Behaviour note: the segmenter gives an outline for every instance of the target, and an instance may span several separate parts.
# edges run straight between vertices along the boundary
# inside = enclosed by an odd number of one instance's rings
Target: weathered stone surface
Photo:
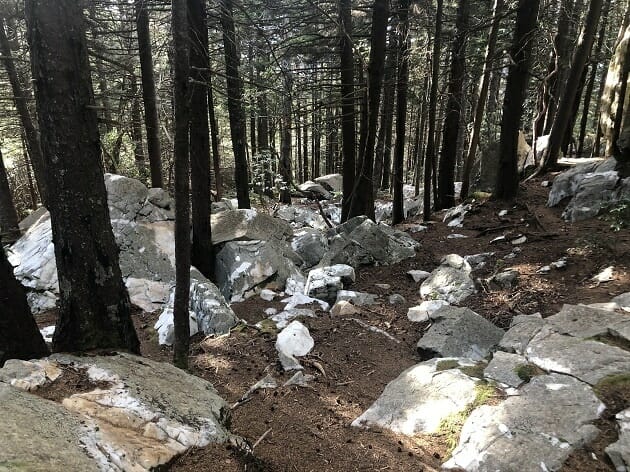
[[[534,472],[559,470],[571,451],[596,437],[598,429],[592,424],[605,408],[587,385],[571,377],[557,374],[534,377],[531,382],[522,388],[518,396],[512,396],[497,406],[482,406],[474,410],[464,425],[458,446],[454,451],[451,459],[444,464],[444,469],[460,469],[468,472],[487,471],[507,471]]]
[[[337,293],[349,284],[355,281],[355,274],[354,270],[351,266],[343,264],[337,264],[335,265],[313,269],[309,273],[305,286],[304,293],[310,297],[321,299],[331,304],[337,300]]]
[[[79,358],[68,355],[56,355],[38,362],[42,370],[53,367],[63,371],[69,365],[85,369],[91,380],[109,382],[111,386],[84,393],[78,393],[64,399],[60,405],[33,396],[25,403],[23,395],[0,384],[0,397],[7,392],[13,397],[11,402],[1,401],[0,412],[5,405],[11,409],[15,426],[7,430],[10,436],[19,437],[20,442],[6,452],[18,457],[9,459],[29,464],[34,458],[45,465],[54,464],[49,468],[28,467],[18,470],[66,470],[149,471],[164,465],[176,456],[193,447],[202,447],[212,442],[225,442],[230,436],[225,426],[229,409],[210,384],[173,366],[126,354]],[[76,452],[81,444],[88,461],[82,462]],[[7,432],[4,426],[0,431],[0,437]],[[5,453],[4,446],[0,452],[0,461]],[[59,468],[56,464],[68,464]],[[46,453],[37,452],[37,447]],[[38,417],[32,418],[31,411]],[[47,444],[54,446],[52,451]]]
[[[472,209],[472,205],[463,203],[447,210],[443,218],[443,222],[447,223],[448,227],[461,227],[463,223],[466,214]]]
[[[413,322],[422,322],[427,321],[432,314],[436,311],[445,306],[449,305],[448,301],[442,300],[427,300],[429,301],[424,301],[419,305],[409,308],[407,314],[408,319]]]
[[[285,240],[291,237],[293,233],[291,226],[286,222],[278,218],[274,218],[262,212],[252,209],[235,210],[225,211],[212,215],[211,223],[213,228],[212,235],[212,240],[213,244],[219,244],[224,242],[233,241],[262,240],[266,241],[279,240]]]
[[[291,247],[304,262],[302,266],[304,268],[309,268],[317,265],[328,251],[328,241],[326,237],[322,232],[315,229],[310,229],[306,228],[300,230],[295,233],[295,236],[291,243]]]
[[[596,384],[604,378],[612,375],[627,374],[630,370],[630,352],[615,346],[592,340],[585,340],[556,333],[548,326],[542,329],[530,342],[526,350],[526,356],[530,362],[547,371],[568,374],[592,385]]]
[[[295,228],[310,227],[324,232],[328,227],[319,212],[308,207],[295,205],[281,206],[274,214],[274,216],[288,222],[291,226]]]
[[[351,219],[329,231],[329,243],[330,249],[321,262],[322,265],[347,264],[355,267],[374,264],[389,265],[397,263],[407,258],[414,257],[416,249],[419,245],[416,241],[405,233],[382,224],[377,224],[365,217],[360,216]]]
[[[360,310],[351,303],[347,301],[340,301],[335,303],[330,312],[332,316],[350,316],[355,314],[360,313]]]
[[[484,377],[506,385],[515,388],[522,384],[525,381],[519,377],[517,373],[519,368],[528,364],[527,359],[520,355],[497,351],[494,354],[492,359],[484,371]]]
[[[148,189],[140,181],[119,175],[111,174],[105,174],[105,184],[107,192],[107,197],[110,214],[111,219],[117,219],[134,220],[147,199],[148,195]]]
[[[564,199],[568,197],[572,197],[575,193],[579,184],[586,174],[594,171],[597,165],[596,161],[580,165],[572,168],[556,176],[553,182],[549,195],[547,205],[550,207],[554,207]]]
[[[559,313],[550,317],[545,320],[556,332],[583,339],[608,335],[611,329],[621,330],[630,328],[630,317],[626,315],[612,311],[598,309],[591,307],[576,305],[564,305]]]
[[[495,275],[492,279],[496,284],[505,289],[509,289],[513,287],[516,283],[520,275],[518,271],[511,269],[499,273]]]
[[[477,254],[464,256],[464,260],[471,266],[472,270],[478,270],[482,268],[486,265],[488,259],[494,256],[495,252],[487,252],[485,253],[479,253]]]
[[[432,433],[437,431],[441,421],[452,414],[461,412],[476,398],[475,381],[457,369],[440,370],[439,364],[445,359],[433,359],[416,365],[406,370],[386,386],[381,396],[360,416],[352,422],[352,426],[359,427],[375,426],[391,430],[395,433],[411,436],[420,433]],[[458,359],[448,359],[457,363]]]
[[[425,299],[440,299],[448,301],[451,304],[459,304],[476,292],[475,284],[470,275],[471,267],[462,257],[455,254],[452,254],[445,257],[441,265],[432,272],[430,276],[422,284],[420,290],[420,295]]]
[[[18,470],[34,472],[63,471],[74,472],[100,470],[98,462],[88,455],[85,447],[81,445],[81,440],[93,426],[89,424],[80,416],[67,410],[59,404],[48,401],[0,382],[0,414],[2,418],[2,426],[0,430],[0,470],[7,471]]]
[[[445,306],[434,312],[431,316],[433,323],[429,329],[418,342],[417,347],[420,354],[425,357],[459,357],[477,360],[484,359],[499,342],[504,334],[502,330],[468,308]]]
[[[427,278],[431,275],[431,273],[426,271],[420,270],[411,270],[406,273],[415,281],[413,282],[419,282],[426,279]]]
[[[615,200],[616,192],[615,190],[619,180],[618,173],[614,170],[609,172],[589,174],[584,175],[577,188],[573,198],[563,213],[563,218],[569,221],[574,222],[584,220],[598,215],[603,207],[610,202]]]
[[[292,321],[289,325],[284,328],[278,335],[275,346],[279,354],[282,365],[285,370],[290,370],[303,369],[296,358],[307,354],[314,348],[314,341],[309,332],[308,328],[298,321]]]
[[[625,409],[617,414],[616,417],[619,427],[619,439],[614,443],[609,445],[605,450],[607,454],[613,463],[617,471],[627,471],[630,467],[630,409]]]
[[[314,179],[316,183],[320,184],[327,190],[333,192],[341,192],[343,188],[343,176],[340,174],[329,174],[327,175],[321,176]]]
[[[336,302],[344,301],[348,301],[356,306],[373,305],[377,303],[378,295],[365,292],[360,292],[348,290],[341,290],[337,293]]]
[[[617,296],[612,299],[612,302],[616,303],[625,311],[626,311],[630,312],[630,292],[628,292]]]
[[[289,322],[298,317],[310,317],[312,318],[316,316],[314,311],[310,309],[302,308],[291,308],[282,311],[270,317],[270,318],[276,325],[277,329],[282,329],[286,327],[289,323]]]
[[[299,190],[306,194],[309,198],[321,200],[328,200],[332,198],[331,193],[325,189],[323,185],[319,183],[311,181],[306,181],[298,186]]]
[[[280,241],[273,244],[267,241],[252,240],[248,241],[233,241],[226,243],[216,256],[216,276],[219,288],[226,299],[232,302],[242,300],[254,294],[257,287],[274,282],[278,288],[283,288],[287,279],[297,271],[294,262],[288,257],[293,251],[287,246],[280,248]]]
[[[499,344],[499,349],[511,353],[524,354],[527,346],[531,340],[540,330],[543,326],[544,322],[540,314],[534,314],[532,315],[519,315],[513,318],[510,328],[504,335]]]

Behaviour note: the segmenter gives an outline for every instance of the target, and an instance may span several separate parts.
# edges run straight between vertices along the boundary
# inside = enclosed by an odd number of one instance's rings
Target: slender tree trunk
[[[529,78],[529,70],[531,62],[531,54],[539,6],[539,0],[519,0],[517,12],[516,25],[511,54],[513,62],[510,66],[506,85],[501,126],[499,163],[495,196],[502,200],[511,200],[517,195],[519,180],[517,146],[526,91]]]
[[[281,138],[281,148],[279,170],[283,180],[280,192],[280,203],[291,204],[291,192],[290,190],[292,181],[291,156],[292,140],[291,129],[292,125],[291,121],[292,111],[292,80],[288,75],[285,79],[285,93],[283,107],[283,122]]]
[[[246,137],[245,116],[242,104],[243,95],[241,78],[239,72],[239,56],[233,16],[232,0],[220,0],[221,19],[226,69],[226,77],[228,100],[228,105],[233,151],[235,159],[235,179],[239,208],[250,208],[248,176],[246,149]]]
[[[6,28],[4,18],[0,18],[0,51],[2,55],[2,59],[12,90],[14,102],[17,111],[23,128],[27,146],[39,192],[42,201],[45,206],[47,205],[46,171],[39,135],[31,117],[28,107],[28,97],[20,82],[18,73],[13,58],[10,44],[5,31]]]
[[[361,166],[351,200],[348,218],[360,215],[364,215],[373,220],[375,216],[374,211],[374,199],[372,185],[374,162],[374,153],[382,84],[383,78],[387,28],[389,13],[389,2],[385,0],[375,0],[373,8],[371,42],[368,81],[368,110],[367,135],[364,148],[361,154]]]
[[[0,317],[0,369],[8,359],[20,359],[27,360],[48,355],[48,349],[39,331],[28,305],[24,288],[15,278],[12,267],[8,261],[3,248],[0,246],[0,313],[3,313]]]
[[[174,144],[175,188],[175,243],[176,283],[174,305],[174,326],[175,338],[173,348],[173,364],[183,369],[188,367],[189,344],[190,340],[189,311],[190,270],[191,260],[189,178],[190,167],[189,156],[189,125],[193,116],[197,119],[201,118],[200,109],[191,114],[189,103],[196,92],[191,92],[189,84],[190,70],[190,46],[191,33],[197,34],[200,24],[196,23],[189,28],[187,10],[187,6],[191,8],[190,16],[203,14],[198,10],[204,4],[192,5],[193,0],[172,0],[173,65],[174,79],[173,87],[174,111]],[[194,48],[203,48],[203,39],[196,38]],[[205,30],[203,18],[196,17],[200,22]],[[200,143],[195,143],[195,151],[200,151],[197,147]],[[198,166],[203,158],[196,158]],[[207,119],[204,110],[203,119]],[[197,139],[204,139],[199,135]]]
[[[304,171],[303,180],[305,183],[308,179],[308,171],[309,167],[308,156],[308,145],[309,141],[308,124],[308,113],[304,121],[303,134],[303,173]]]
[[[0,154],[0,244],[10,244],[14,242],[20,237],[20,233],[18,217],[14,204],[9,185],[7,173],[1,151]]]
[[[143,141],[140,104],[137,94],[138,94],[136,77],[132,74],[131,79],[131,92],[132,96],[131,111],[131,134],[133,142],[134,154],[134,161],[141,181],[146,185],[147,177],[147,171],[145,157],[143,149]]]
[[[469,17],[469,0],[459,0],[456,24],[456,34],[453,42],[450,78],[448,89],[448,100],[443,133],[443,144],[439,168],[438,185],[438,200],[435,205],[438,210],[455,206],[455,190],[454,186],[455,176],[455,168],[457,161],[457,145],[460,132],[461,115],[464,111],[464,92],[466,49]]]
[[[466,199],[469,193],[470,185],[471,173],[480,139],[481,129],[484,116],[485,105],[487,101],[490,82],[492,62],[495,54],[496,46],[500,23],[500,16],[503,10],[504,0],[494,0],[492,23],[488,39],[485,56],[482,75],[479,87],[478,97],[474,113],[473,127],[470,139],[469,147],[465,158],[462,179],[462,187],[460,195],[461,200]]]
[[[219,136],[218,125],[215,114],[211,73],[209,71],[207,76],[208,114],[210,125],[212,152],[212,158],[214,174],[214,178],[216,193],[216,198],[219,200],[222,196],[222,181],[220,165]]]
[[[433,174],[433,168],[436,158],[435,138],[437,101],[440,63],[441,43],[443,7],[443,0],[437,0],[437,7],[435,21],[435,29],[432,59],[431,84],[430,97],[429,104],[427,146],[425,157],[424,174],[423,217],[425,221],[429,221],[431,214],[431,186]]]
[[[206,20],[206,0],[188,0],[188,12],[190,47],[190,74],[191,78],[190,107],[190,177],[192,194],[192,225],[193,233],[191,253],[191,262],[201,273],[210,279],[214,281],[214,253],[211,237],[211,218],[210,141],[208,99],[207,92],[209,62],[208,49],[208,36]]]
[[[156,90],[153,69],[153,63],[147,4],[148,0],[134,0],[135,11],[142,82],[142,88],[145,116],[145,123],[152,187],[162,187],[163,183],[160,142],[159,137],[159,121]]]
[[[36,211],[37,207],[37,194],[31,171],[30,159],[29,159],[26,140],[23,130],[21,134],[22,154],[25,167],[31,203],[31,209]]]
[[[297,171],[297,180],[299,184],[301,180],[303,175],[302,147],[302,130],[300,118],[298,113],[296,113],[295,116],[296,145],[297,157],[296,155]]]
[[[409,52],[410,40],[408,36],[409,30],[409,21],[408,17],[409,9],[409,0],[399,0],[398,12],[399,20],[399,37],[397,42],[399,46],[397,82],[396,90],[397,100],[396,139],[394,158],[393,189],[393,207],[392,224],[396,224],[401,223],[404,219],[403,192],[403,167],[407,106],[407,99],[409,72]]]
[[[139,353],[139,343],[131,320],[129,296],[123,282],[119,264],[118,249],[111,227],[101,160],[101,151],[96,112],[91,106],[94,102],[85,34],[85,22],[80,4],[73,0],[59,0],[47,2],[28,0],[25,5],[33,78],[35,82],[36,98],[48,187],[53,198],[48,202],[60,289],[60,303],[59,318],[53,340],[54,351],[70,351],[103,348],[120,348]]]
[[[343,181],[342,222],[347,221],[355,180],[355,173],[356,161],[355,156],[356,146],[355,123],[354,65],[352,38],[351,0],[340,0],[339,5],[341,30],[340,34],[341,38],[340,46],[341,60],[341,110],[342,116],[341,120],[343,167]],[[306,157],[306,148],[303,153]]]
[[[558,159],[563,138],[565,134],[570,121],[577,90],[579,84],[579,80],[570,80],[567,83],[558,108],[550,134],[549,142],[541,167],[542,172],[556,165]],[[584,28],[579,39],[571,65],[569,76],[575,78],[580,77],[582,74],[593,44],[603,4],[603,0],[591,0],[589,4],[589,8],[585,22]]]

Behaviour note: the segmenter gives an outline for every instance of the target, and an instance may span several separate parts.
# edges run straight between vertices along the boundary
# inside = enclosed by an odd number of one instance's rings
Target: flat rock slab
[[[410,436],[420,433],[432,433],[437,431],[442,420],[452,414],[462,411],[476,398],[476,381],[456,368],[447,370],[440,370],[440,363],[452,360],[455,366],[459,363],[457,359],[433,359],[416,365],[406,370],[386,386],[381,396],[360,416],[351,423],[354,427],[378,427],[387,429],[397,433]],[[466,366],[471,362],[462,361]]]
[[[474,410],[464,425],[458,446],[454,451],[451,459],[444,464],[445,469],[462,469],[468,472],[487,471],[506,471],[535,472],[559,470],[565,460],[574,449],[594,439],[599,431],[592,423],[598,418],[604,408],[589,386],[571,377],[558,374],[538,376],[519,391],[520,395],[510,397],[498,406],[482,406]]]
[[[430,315],[433,323],[424,336],[418,341],[417,348],[420,354],[425,357],[460,357],[478,360],[485,358],[498,343],[504,335],[504,331],[468,308],[445,306],[434,312]]]
[[[452,304],[459,304],[476,292],[475,284],[470,275],[471,271],[470,265],[461,256],[454,254],[450,254],[444,258],[440,266],[434,270],[431,274],[422,284],[420,290],[421,297],[426,300],[432,300],[439,299],[444,300]]]
[[[506,385],[515,388],[521,385],[524,381],[518,374],[518,369],[528,364],[528,362],[526,358],[520,355],[499,351],[494,354],[492,359],[484,371],[484,377]]]
[[[271,216],[253,209],[240,209],[220,212],[212,215],[211,222],[213,230],[212,233],[212,240],[213,244],[218,244],[229,241],[242,240],[285,240],[289,238],[293,235],[293,231],[290,225],[286,221]]]
[[[502,350],[511,353],[524,354],[528,344],[532,339],[541,329],[544,324],[544,322],[540,314],[532,315],[517,315],[512,321],[510,328],[505,334],[501,340],[498,347]]]
[[[599,336],[605,336],[609,334],[611,329],[616,330],[627,331],[630,327],[630,316],[612,311],[599,309],[591,307],[579,305],[564,305],[560,312],[555,315],[548,317],[545,321],[555,329],[558,333],[580,338],[584,339]]]
[[[25,406],[22,410],[11,401],[2,401],[0,409],[9,408],[19,429],[22,443],[7,450],[4,439],[0,459],[5,455],[23,451],[24,457],[12,457],[13,461],[30,461],[35,456],[40,463],[71,460],[68,467],[28,468],[24,470],[69,470],[146,471],[155,469],[192,447],[202,447],[214,442],[224,442],[231,437],[225,426],[228,420],[229,407],[208,382],[165,363],[159,363],[128,354],[119,354],[110,356],[78,357],[67,355],[55,355],[36,363],[42,371],[70,366],[85,369],[90,380],[108,382],[110,386],[72,395],[57,404],[30,394],[28,402],[20,400],[27,394],[8,386],[9,382],[16,386],[30,384],[15,378],[6,383],[0,383],[0,393],[9,388],[14,389],[8,395],[17,399],[17,404]],[[40,444],[42,438],[53,436],[52,449]],[[26,380],[33,378],[35,369],[21,368]],[[82,463],[75,451],[80,449],[82,444],[86,460]],[[6,432],[3,421],[0,437]],[[42,454],[33,452],[38,450],[51,452]],[[2,380],[7,382],[5,374]]]

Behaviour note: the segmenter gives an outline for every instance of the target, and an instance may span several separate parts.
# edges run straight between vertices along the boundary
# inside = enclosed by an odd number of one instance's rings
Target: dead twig
[[[253,451],[260,443],[272,430],[272,428],[270,428],[262,434],[256,442],[252,445],[251,450]]]

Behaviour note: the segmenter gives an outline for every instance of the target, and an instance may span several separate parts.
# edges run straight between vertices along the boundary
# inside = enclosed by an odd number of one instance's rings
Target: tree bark
[[[499,19],[503,9],[504,0],[495,0],[493,10],[492,25],[489,33],[484,62],[481,80],[479,85],[478,98],[475,107],[473,125],[469,146],[465,159],[462,177],[462,187],[460,195],[461,200],[466,199],[469,193],[471,173],[480,139],[481,130],[488,94],[490,82],[492,61],[494,57],[499,29],[500,23]]]
[[[13,60],[11,46],[5,31],[6,26],[4,18],[0,18],[0,51],[2,54],[2,59],[12,90],[14,102],[17,111],[22,125],[27,146],[39,192],[42,202],[46,207],[47,203],[46,171],[39,134],[34,124],[28,108],[28,95],[21,85],[18,73]]]
[[[211,190],[210,167],[210,141],[208,99],[208,73],[209,67],[207,18],[205,0],[188,0],[188,12],[190,47],[190,75],[191,79],[190,104],[190,172],[192,203],[192,227],[193,233],[191,253],[191,263],[207,278],[214,281],[214,253],[211,237]]]
[[[212,153],[212,157],[216,195],[217,200],[220,200],[222,196],[222,181],[220,165],[219,137],[218,126],[215,114],[212,81],[212,76],[209,69],[207,79],[208,115],[210,126]]]
[[[559,156],[561,145],[571,118],[571,114],[576,96],[577,89],[579,85],[579,78],[582,74],[593,44],[603,4],[603,0],[591,0],[589,4],[589,8],[582,33],[578,41],[575,53],[572,60],[569,76],[575,78],[568,81],[560,101],[550,134],[548,147],[541,165],[541,170],[545,171],[556,165]]]
[[[389,2],[385,0],[375,0],[373,8],[371,42],[368,79],[368,110],[367,135],[364,148],[361,154],[361,166],[350,203],[349,218],[363,214],[374,221],[375,216],[374,209],[374,197],[372,187],[374,160],[374,150],[375,146],[384,66],[387,28],[389,14]]]
[[[435,137],[435,129],[439,75],[443,9],[443,0],[437,0],[437,7],[435,19],[435,28],[432,58],[431,81],[431,88],[430,92],[427,143],[427,148],[425,156],[424,175],[423,216],[424,221],[429,221],[431,214],[431,186],[433,174],[433,169],[436,158]]]
[[[1,151],[0,154],[0,244],[11,244],[17,240],[20,236],[19,222],[17,212],[15,208],[9,185],[7,173]]]
[[[242,104],[243,95],[241,78],[239,72],[239,56],[233,16],[232,0],[220,0],[220,13],[223,32],[223,39],[226,68],[226,79],[228,99],[228,109],[230,124],[232,145],[235,159],[235,181],[237,189],[237,196],[239,208],[244,209],[250,208],[248,173],[246,151],[246,137],[245,116]]]
[[[187,12],[187,0],[172,0],[172,7],[173,60],[174,140],[175,194],[175,243],[176,283],[173,312],[175,338],[173,348],[173,364],[183,369],[187,369],[190,342],[189,311],[190,271],[191,260],[189,179],[190,166],[189,157],[189,135],[191,91],[189,86],[190,68],[190,54],[189,47],[191,30],[199,28],[199,23],[189,28]],[[189,4],[191,15],[200,13],[194,5]],[[196,39],[195,46],[201,47]]]
[[[134,148],[134,159],[140,180],[146,185],[147,180],[147,175],[146,162],[143,147],[143,142],[140,105],[137,93],[138,94],[136,77],[132,73],[131,78],[131,92],[132,96],[131,111],[131,132]]]
[[[398,67],[396,91],[397,99],[396,140],[394,156],[393,189],[393,205],[392,224],[396,224],[401,223],[404,219],[403,190],[403,161],[404,157],[408,86],[409,72],[409,56],[410,40],[408,36],[409,32],[409,0],[399,0],[398,12],[399,22],[399,37],[397,42],[399,46],[398,59]]]
[[[355,156],[356,148],[354,75],[354,64],[352,38],[351,0],[340,0],[339,4],[341,29],[340,33],[341,39],[340,44],[341,66],[341,114],[343,169],[343,181],[342,222],[347,221],[355,180],[355,174],[356,160]],[[306,157],[306,148],[303,153]]]
[[[92,106],[94,100],[85,35],[85,24],[81,5],[73,0],[59,0],[46,2],[27,0],[25,9],[31,58],[32,74],[35,81],[36,98],[42,149],[44,155],[48,189],[55,197],[49,199],[48,206],[50,213],[60,292],[59,318],[53,340],[53,350],[58,351],[70,351],[103,348],[120,348],[139,353],[139,343],[131,320],[129,296],[123,282],[119,265],[118,249],[111,228],[101,161],[101,151],[96,112]]]
[[[454,186],[455,176],[455,168],[457,161],[457,145],[460,132],[461,115],[463,111],[466,50],[469,16],[469,0],[459,0],[456,24],[456,34],[453,42],[452,51],[450,77],[448,88],[448,100],[443,131],[443,143],[438,176],[438,200],[436,204],[437,210],[455,206],[455,190]]]
[[[292,89],[293,87],[291,77],[287,75],[285,78],[285,89],[283,103],[283,123],[281,137],[281,149],[279,167],[280,174],[283,180],[279,196],[281,203],[291,204],[291,190],[292,178],[291,159],[292,137],[291,132],[292,124],[291,120],[292,112]]]
[[[501,129],[499,163],[495,196],[502,200],[511,200],[517,195],[519,180],[517,151],[518,147],[518,137],[526,92],[529,79],[529,70],[531,62],[533,36],[535,32],[540,0],[519,0],[517,13],[515,33],[511,50],[512,63],[509,68],[505,92]]]
[[[8,359],[20,359],[27,360],[46,356],[49,351],[39,331],[28,305],[24,288],[14,277],[13,268],[7,259],[4,250],[0,246],[0,369]]]
[[[149,18],[147,6],[147,0],[134,0],[135,12],[141,72],[143,101],[145,114],[145,124],[147,139],[147,148],[148,152],[152,187],[162,187],[163,183],[160,142],[159,137],[159,121],[156,90],[153,69],[153,64],[150,33],[149,28]]]

